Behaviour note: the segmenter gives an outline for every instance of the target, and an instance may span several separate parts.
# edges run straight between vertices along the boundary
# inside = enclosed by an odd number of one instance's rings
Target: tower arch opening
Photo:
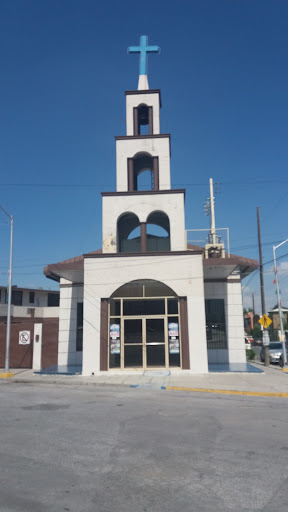
[[[149,190],[159,190],[159,170],[158,157],[154,157],[150,154],[146,152],[141,152],[136,154],[133,158],[128,158],[128,191]],[[139,178],[144,172],[146,175],[143,180],[143,177]],[[149,173],[149,176],[147,180],[147,173]]]
[[[167,214],[161,211],[153,211],[148,217],[146,223],[147,252],[152,252],[171,251],[170,234],[170,223],[169,218]]]
[[[148,106],[143,103],[134,108],[133,113],[134,135],[153,135],[153,106]]]
[[[140,223],[138,218],[136,214],[128,212],[124,214],[118,218],[117,225],[117,234],[118,248],[118,252],[140,252],[141,244],[140,227]]]

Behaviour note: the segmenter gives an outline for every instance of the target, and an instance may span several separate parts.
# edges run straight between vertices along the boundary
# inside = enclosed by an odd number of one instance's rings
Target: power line
[[[68,183],[23,183],[0,183],[0,187],[26,187],[24,188],[33,187],[43,187],[52,188],[59,187],[59,188],[63,187],[88,188],[92,187],[104,190],[106,186],[110,186],[110,184],[105,185],[101,185],[93,183],[87,184],[80,183],[76,184]],[[265,180],[257,180],[234,181],[227,181],[221,182],[221,185],[226,185],[231,186],[252,184],[256,185],[267,184],[284,183],[288,183],[288,179],[270,180]],[[174,186],[185,186],[189,187],[194,186],[199,186],[208,187],[207,182],[199,182],[197,183],[174,183]],[[167,184],[163,186],[169,186]]]

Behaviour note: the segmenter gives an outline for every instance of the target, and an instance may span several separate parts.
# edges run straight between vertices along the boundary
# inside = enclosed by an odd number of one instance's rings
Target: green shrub
[[[246,349],[246,360],[249,361],[253,361],[255,359],[256,353],[253,349]]]

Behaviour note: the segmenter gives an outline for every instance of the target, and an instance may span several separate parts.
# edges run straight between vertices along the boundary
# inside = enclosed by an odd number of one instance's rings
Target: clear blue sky
[[[272,259],[272,244],[288,238],[287,221],[288,182],[287,167],[288,15],[288,3],[281,0],[192,0],[176,2],[171,0],[122,1],[70,0],[2,0],[0,8],[1,94],[0,142],[1,157],[0,204],[15,216],[15,247],[13,284],[56,289],[57,285],[42,275],[44,265],[101,248],[101,191],[115,190],[115,135],[125,134],[125,90],[137,89],[138,71],[138,56],[127,54],[127,47],[138,43],[141,34],[148,34],[150,43],[161,46],[161,55],[149,58],[149,86],[162,89],[161,131],[172,135],[171,171],[173,187],[187,187],[186,204],[186,228],[208,227],[208,218],[203,215],[203,202],[208,194],[208,177],[223,183],[216,201],[216,225],[230,226],[231,252],[257,259],[256,205],[261,207],[264,262]],[[0,220],[0,282],[6,285],[9,247],[9,226],[2,214]],[[271,265],[265,265],[268,307],[275,303]],[[247,284],[244,294],[250,296],[254,289],[259,304],[259,275]],[[283,273],[283,303],[288,303],[288,281]],[[288,253],[288,245],[279,251],[279,256]],[[288,257],[283,257],[282,266],[287,268]]]

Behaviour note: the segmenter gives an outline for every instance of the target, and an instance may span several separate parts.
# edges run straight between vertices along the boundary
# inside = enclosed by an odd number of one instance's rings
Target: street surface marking
[[[260,392],[247,391],[225,390],[214,389],[194,388],[183,387],[171,386],[166,386],[166,387],[161,388],[166,390],[185,391],[220,394],[238,395],[251,396],[277,397],[279,397],[288,398],[288,393],[282,393]]]

